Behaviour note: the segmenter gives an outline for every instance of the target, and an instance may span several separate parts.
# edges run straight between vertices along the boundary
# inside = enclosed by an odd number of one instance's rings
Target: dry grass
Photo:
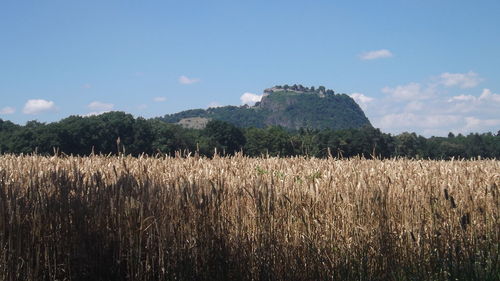
[[[250,159],[241,156],[209,159],[199,158],[64,157],[12,156],[0,156],[0,280],[499,280],[500,225],[499,216],[500,162],[492,160],[470,161],[437,161],[337,159],[273,158]]]

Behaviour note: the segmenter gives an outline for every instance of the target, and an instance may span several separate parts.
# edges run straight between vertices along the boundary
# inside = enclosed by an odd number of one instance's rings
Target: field
[[[493,160],[456,161],[333,159],[220,157],[210,159],[197,157],[135,158],[124,156],[56,157],[0,155],[0,280],[500,280],[500,162]]]

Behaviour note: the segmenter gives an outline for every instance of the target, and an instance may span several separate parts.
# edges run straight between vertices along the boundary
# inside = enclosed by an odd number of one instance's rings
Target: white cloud
[[[479,77],[480,76],[476,73],[471,71],[467,73],[449,73],[447,72],[440,74],[441,84],[447,87],[452,87],[457,86],[463,89],[470,88],[472,88],[478,85],[483,79]]]
[[[413,131],[427,136],[436,135],[445,135],[449,132],[460,133],[498,131],[499,123],[500,94],[493,93],[490,89],[483,89],[480,94],[454,93],[459,90],[449,88],[455,86],[462,88],[467,88],[477,84],[481,80],[474,72],[461,75],[449,74],[439,76],[437,83],[433,78],[423,83],[414,82],[393,87],[385,87],[380,91],[388,95],[383,98],[374,100],[366,111],[367,116],[375,126],[386,132],[399,133],[406,131]]]
[[[212,102],[206,107],[210,108],[214,108],[220,107],[224,106],[219,103],[215,101],[213,102]]]
[[[178,78],[179,83],[186,85],[192,84],[200,82],[200,79],[198,78],[190,78],[186,76],[183,75]]]
[[[361,93],[353,93],[349,96],[352,98],[356,101],[363,110],[365,110],[368,108],[368,104],[375,100],[374,99],[374,98],[369,97]]]
[[[384,58],[388,58],[393,56],[392,52],[386,49],[380,49],[382,50],[377,50],[366,52],[363,53],[359,55],[359,58],[363,60],[371,60]]]
[[[452,98],[448,99],[448,102],[462,101],[475,101],[476,99],[476,97],[471,95],[465,95],[461,94],[463,95],[453,96]]]
[[[444,136],[449,132],[467,134],[471,132],[496,132],[500,124],[500,119],[480,118],[476,116],[465,116],[458,114],[436,114],[425,112],[427,113],[416,114],[414,113],[404,112],[402,113],[393,113],[385,115],[380,118],[374,120],[374,125],[381,128],[384,132],[399,133],[406,131],[415,132],[428,136],[436,135]]]
[[[465,128],[474,131],[481,130],[485,128],[492,127],[496,127],[500,126],[500,119],[481,119],[471,116],[465,118],[466,123]]]
[[[448,102],[479,102],[483,101],[494,102],[500,102],[500,95],[498,94],[494,94],[488,89],[483,89],[483,90],[482,94],[478,97],[471,95],[463,95],[454,96],[449,99],[448,98]]]
[[[466,127],[470,128],[477,127],[481,122],[481,120],[477,118],[473,117],[467,117],[465,118],[466,122]]]
[[[497,103],[500,103],[500,94],[496,94],[492,93],[490,89],[483,89],[483,91],[479,98],[479,100],[489,101]]]
[[[140,110],[144,110],[147,109],[148,106],[145,104],[141,104],[136,107]]]
[[[93,116],[102,114],[110,111],[113,110],[114,106],[114,104],[109,103],[105,103],[98,101],[94,101],[87,105],[87,108],[92,111],[82,116]]]
[[[92,85],[88,83],[87,83],[83,85],[83,88],[88,89],[92,88]]]
[[[0,110],[0,115],[5,115],[14,114],[16,110],[15,109],[15,108],[7,106],[8,107],[5,107],[1,109]]]
[[[418,114],[407,112],[401,113],[393,113],[382,116],[380,119],[376,120],[377,125],[385,129],[404,131],[413,131],[414,128],[425,129],[431,129],[439,128],[443,126],[450,126],[458,124],[462,118],[457,115],[435,114],[423,113],[425,114]]]
[[[85,117],[94,116],[100,115],[104,113],[107,113],[105,112],[89,112],[89,113],[81,115],[81,116]]]
[[[492,93],[490,89],[484,89],[479,97],[471,95],[463,95],[454,96],[448,99],[448,103],[452,103],[451,111],[455,111],[464,113],[473,111],[485,113],[492,112],[498,112],[498,103],[500,103],[500,94]]]
[[[242,104],[246,104],[251,106],[255,104],[256,102],[260,102],[263,96],[264,95],[258,95],[253,93],[247,92],[245,92],[240,98]]]
[[[55,104],[53,101],[49,101],[42,99],[29,99],[25,104],[23,109],[23,113],[26,114],[37,114],[45,112],[52,111],[56,109]]]
[[[105,112],[110,111],[114,108],[114,104],[109,103],[105,103],[98,101],[93,101],[87,106],[90,110],[100,112]]]
[[[421,102],[417,101],[414,101],[410,102],[406,105],[405,110],[407,112],[411,112],[422,111],[420,110],[424,109],[424,104]]]
[[[426,99],[435,95],[436,92],[434,88],[430,86],[425,88],[424,88],[418,83],[413,82],[406,85],[400,85],[393,88],[389,87],[385,87],[381,90],[383,93],[391,95],[394,98],[400,100]]]
[[[156,97],[152,99],[154,100],[152,101],[157,102],[164,102],[166,101],[166,97]]]

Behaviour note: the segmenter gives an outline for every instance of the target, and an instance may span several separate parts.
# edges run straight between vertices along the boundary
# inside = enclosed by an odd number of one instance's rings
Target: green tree
[[[244,136],[242,130],[231,124],[223,121],[215,120],[210,120],[207,124],[204,130],[205,134],[208,138],[212,147],[217,148],[218,152],[225,154],[233,154],[241,150],[244,146],[246,141]]]
[[[133,138],[132,142],[129,146],[129,152],[136,155],[143,153],[150,155],[153,154],[153,145],[152,145],[154,138],[154,134],[152,126],[150,122],[148,122],[145,118],[140,117],[135,120],[133,124]]]
[[[417,156],[418,154],[418,138],[416,134],[412,133],[405,132],[395,137],[397,138],[396,139],[396,156],[401,156],[408,157],[412,158]]]
[[[267,132],[265,129],[257,128],[250,128],[245,131],[245,137],[246,141],[244,149],[245,154],[247,155],[256,157],[261,155],[265,155],[268,153]]]
[[[178,125],[170,124],[157,120],[150,121],[152,128],[154,136],[152,142],[152,148],[155,153],[159,152],[171,155],[174,155],[175,152],[184,150],[195,151],[197,148],[196,143],[200,141],[200,135],[199,130],[193,130],[185,129]]]

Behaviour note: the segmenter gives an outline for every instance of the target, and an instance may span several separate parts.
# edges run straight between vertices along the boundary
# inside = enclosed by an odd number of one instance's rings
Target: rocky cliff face
[[[279,100],[275,99],[274,96],[276,95],[271,94],[271,96],[269,95],[264,95],[259,105],[260,108],[263,109],[273,111],[281,111],[286,109],[286,108],[295,104],[299,101],[291,95],[287,96],[282,96],[284,97]]]
[[[263,122],[268,126],[280,126],[288,128],[295,128],[299,127],[294,120],[290,119],[283,115],[283,112],[288,108],[295,105],[295,104],[300,101],[292,96],[286,96],[278,100],[274,98],[274,94],[263,96],[259,107],[268,113]]]

